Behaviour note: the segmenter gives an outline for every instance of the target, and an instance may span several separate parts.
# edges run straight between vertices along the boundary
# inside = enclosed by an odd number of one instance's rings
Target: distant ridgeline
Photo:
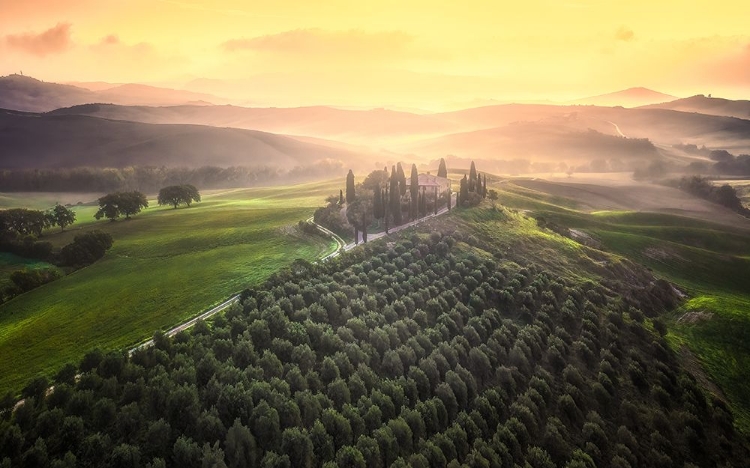
[[[321,162],[311,166],[301,166],[288,170],[270,166],[258,166],[254,167],[240,166],[227,167],[205,166],[196,168],[174,167],[135,166],[122,168],[103,168],[83,167],[75,168],[0,170],[0,192],[107,192],[136,190],[148,193],[157,191],[162,187],[172,185],[190,184],[203,189],[244,187],[274,184],[285,184],[333,177],[344,173],[339,162]]]

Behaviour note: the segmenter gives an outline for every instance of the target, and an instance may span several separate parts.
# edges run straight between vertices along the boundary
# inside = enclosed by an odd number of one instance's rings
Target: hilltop
[[[663,93],[642,87],[635,87],[624,90],[575,100],[570,102],[570,104],[583,105],[610,106],[636,107],[651,104],[671,101],[678,98],[674,96]]]
[[[60,108],[83,104],[103,102],[127,105],[150,105],[154,106],[183,104],[200,102],[218,104],[225,104],[227,100],[208,94],[136,84],[108,85],[100,83],[92,86],[94,90],[72,85],[46,82],[27,76],[15,74],[0,77],[0,108],[31,112],[45,112]]]
[[[750,101],[746,100],[732,100],[701,95],[697,95],[691,97],[658,104],[643,106],[643,108],[650,109],[667,109],[685,112],[689,112],[713,115],[734,117],[742,119],[750,119]]]

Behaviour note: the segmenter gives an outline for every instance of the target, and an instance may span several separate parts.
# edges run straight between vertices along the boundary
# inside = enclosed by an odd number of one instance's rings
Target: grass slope
[[[0,307],[0,394],[9,390],[18,391],[33,375],[53,373],[66,362],[77,360],[87,351],[95,347],[121,348],[149,337],[155,330],[166,328],[194,315],[249,285],[256,284],[296,258],[314,260],[331,251],[336,244],[321,237],[304,235],[293,226],[297,221],[309,217],[325,195],[336,190],[333,184],[320,183],[277,189],[232,190],[204,194],[204,201],[189,208],[177,209],[154,207],[127,221],[92,221],[93,207],[79,207],[79,222],[64,233],[49,233],[44,237],[59,246],[69,242],[75,234],[92,229],[102,229],[112,233],[116,243],[102,260],[69,276],[20,296]],[[29,205],[39,204],[34,200],[26,200]]]
[[[510,183],[504,183],[495,187],[500,193],[500,201],[509,206],[530,211],[531,216],[539,216],[565,227],[583,231],[601,244],[603,249],[641,263],[659,275],[671,281],[687,294],[687,301],[668,317],[670,342],[677,348],[684,346],[697,356],[702,368],[717,385],[734,408],[737,424],[743,432],[750,433],[750,357],[750,345],[746,339],[750,334],[750,254],[750,235],[747,230],[669,214],[620,211],[587,212],[575,210],[578,200],[556,197]]]

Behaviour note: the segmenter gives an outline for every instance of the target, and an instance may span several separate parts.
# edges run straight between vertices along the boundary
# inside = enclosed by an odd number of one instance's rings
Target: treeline
[[[672,147],[686,152],[690,154],[702,156],[711,160],[713,162],[703,161],[697,161],[690,163],[687,167],[687,171],[696,174],[707,174],[724,175],[745,176],[750,175],[750,155],[746,154],[741,154],[736,156],[725,150],[717,149],[711,150],[704,145],[700,147],[694,144],[677,144]]]
[[[122,168],[94,168],[88,167],[61,169],[0,170],[0,192],[111,192],[140,191],[149,193],[154,192],[165,186],[189,184],[207,189],[242,187],[275,184],[285,184],[323,178],[329,178],[342,173],[342,165],[336,161],[320,161],[313,165],[296,167],[290,170],[284,170],[270,166],[246,167],[226,167],[206,166],[197,168],[138,166]]]
[[[744,207],[734,188],[727,184],[719,186],[712,183],[711,179],[699,176],[693,176],[691,177],[684,177],[677,181],[672,181],[671,184],[684,191],[696,196],[718,204],[730,209],[746,217],[750,216],[750,209]]]
[[[500,263],[501,254],[466,245],[455,236],[432,233],[428,239],[417,235],[390,246],[376,243],[327,263],[314,265],[300,261],[259,288],[243,292],[240,305],[213,320],[212,326],[202,321],[171,339],[156,333],[153,347],[132,353],[91,351],[81,362],[61,369],[49,394],[47,379],[36,379],[23,389],[24,403],[13,412],[6,410],[0,422],[1,466],[290,467],[449,467],[474,466],[587,467],[742,466],[750,455],[735,430],[731,413],[720,399],[705,394],[680,364],[664,337],[665,329],[653,314],[676,301],[669,283],[633,284],[629,301],[594,283],[574,283],[534,267]],[[3,401],[6,409],[14,405],[12,394]],[[654,306],[645,310],[637,309],[638,302]]]

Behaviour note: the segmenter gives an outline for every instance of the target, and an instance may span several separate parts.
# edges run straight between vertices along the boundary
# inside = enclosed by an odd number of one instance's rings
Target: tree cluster
[[[157,201],[160,206],[165,205],[171,205],[176,209],[180,204],[184,204],[189,207],[193,202],[200,202],[201,200],[200,194],[194,185],[187,184],[186,184],[165,187],[160,189],[158,194]]]
[[[95,230],[80,234],[75,236],[73,242],[63,247],[60,253],[60,261],[62,265],[75,267],[79,268],[93,263],[104,256],[107,250],[111,248],[113,244],[113,239],[110,234],[100,230]]]
[[[470,207],[478,205],[487,195],[486,176],[482,177],[482,175],[477,173],[473,160],[471,163],[469,174],[464,176],[460,182],[460,188],[457,197],[457,206],[464,207]]]
[[[441,206],[446,206],[450,210],[452,206],[450,187],[445,193],[419,185],[419,175],[416,165],[412,164],[408,180],[401,162],[392,166],[390,174],[387,167],[382,170],[371,171],[361,184],[355,184],[355,175],[351,169],[346,178],[346,197],[345,218],[337,215],[334,211],[342,205],[344,198],[342,189],[337,205],[330,196],[328,206],[317,211],[315,221],[348,238],[350,233],[346,232],[346,225],[354,229],[354,238],[358,240],[361,231],[363,241],[367,241],[367,230],[377,222],[377,227],[388,229],[438,212]],[[486,179],[483,185],[474,172],[472,193],[476,191],[486,195]],[[445,160],[441,158],[438,170],[438,177],[448,178]],[[472,161],[472,170],[476,170]]]
[[[709,178],[698,176],[684,177],[676,183],[676,187],[693,195],[723,206],[745,216],[750,216],[750,210],[744,207],[735,190],[732,186],[725,184],[718,186],[714,185]]]
[[[4,302],[11,298],[23,293],[60,278],[62,275],[60,271],[56,269],[50,268],[28,269],[28,268],[15,271],[11,273],[9,277],[11,284],[2,291],[2,297],[0,302]]]
[[[568,281],[531,265],[497,262],[498,252],[469,248],[456,237],[436,233],[399,240],[395,245],[375,244],[327,263],[279,272],[260,289],[244,291],[241,304],[208,323],[201,322],[171,338],[156,333],[153,347],[133,353],[90,351],[78,365],[68,365],[56,375],[51,393],[45,378],[32,381],[23,389],[24,404],[0,420],[0,463],[6,466],[291,467],[394,467],[529,466],[533,467],[740,466],[750,455],[735,432],[731,413],[721,400],[707,395],[681,366],[663,336],[664,329],[650,310],[639,310],[600,285]],[[671,292],[667,285],[656,293],[634,284],[633,297],[656,304]]]
[[[123,215],[128,219],[133,215],[140,213],[141,210],[148,207],[148,201],[146,197],[142,192],[135,191],[129,192],[119,192],[108,194],[98,199],[99,209],[95,214],[96,219],[106,218],[114,221],[118,218]]]

